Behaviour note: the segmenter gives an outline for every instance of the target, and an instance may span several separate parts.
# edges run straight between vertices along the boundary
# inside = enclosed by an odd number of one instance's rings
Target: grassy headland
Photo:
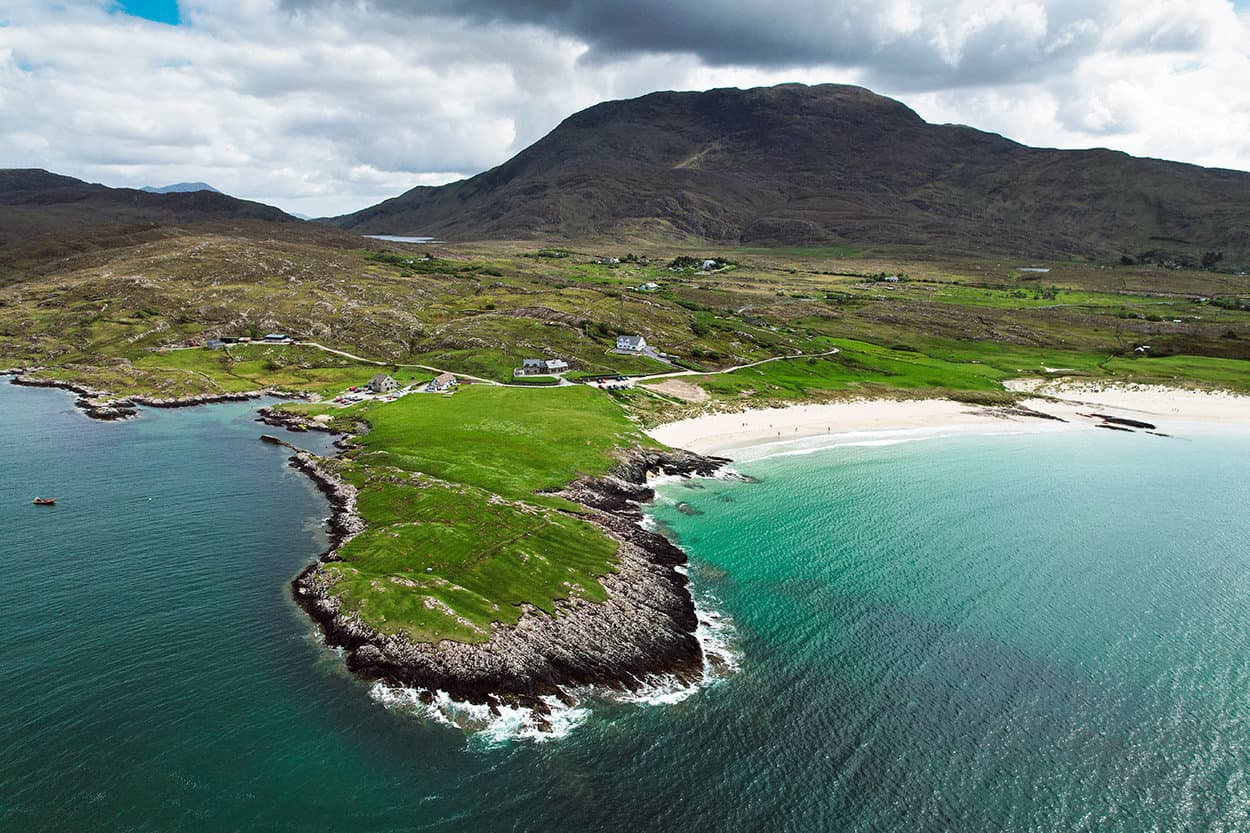
[[[542,492],[560,489],[581,474],[605,474],[615,461],[614,449],[648,442],[613,401],[584,386],[548,391],[470,386],[451,396],[420,394],[354,409],[372,428],[331,467],[359,490],[358,510],[370,527],[338,551],[343,560],[326,566],[327,575],[349,608],[381,633],[401,632],[415,641],[485,641],[492,622],[514,623],[526,605],[551,613],[556,600],[573,596],[599,602],[605,597],[599,577],[614,570],[615,543],[594,526],[576,517],[577,505]],[[316,406],[293,406],[300,413],[324,412]]]

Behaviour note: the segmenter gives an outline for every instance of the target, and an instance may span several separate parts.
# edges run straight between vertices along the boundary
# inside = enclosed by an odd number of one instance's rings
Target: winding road
[[[522,387],[530,389],[549,387],[557,387],[573,383],[561,379],[561,385],[542,386],[524,385],[513,385],[442,368],[419,364],[384,362],[370,359],[311,341],[300,341],[301,345],[308,346],[355,361],[381,367],[399,367],[423,369],[438,374],[449,372],[461,378],[469,379],[482,384],[507,387]],[[818,358],[834,355],[840,352],[840,348],[833,348],[825,352],[772,357],[765,359],[712,371],[683,370],[628,377],[631,384],[641,382],[687,376],[722,375],[774,362],[808,358]]]

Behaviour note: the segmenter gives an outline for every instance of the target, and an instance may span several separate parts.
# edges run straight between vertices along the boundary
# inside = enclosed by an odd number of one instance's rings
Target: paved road
[[[411,364],[379,361],[366,358],[310,341],[300,341],[301,345],[309,346],[359,362],[382,367],[407,367],[427,370],[437,374],[450,372],[459,377],[469,379],[482,384],[505,386],[501,383],[491,380],[456,371],[449,371],[445,369],[419,364]]]
[[[686,376],[718,375],[725,374],[762,365],[773,362],[797,359],[822,357],[836,354],[840,352],[838,347],[825,352],[812,354],[798,354],[786,356],[779,356],[714,371],[706,371],[684,370],[634,377],[630,378],[635,382]]]
[[[494,386],[538,388],[567,386],[570,382],[561,378],[559,385],[542,386],[524,385],[512,385],[455,371],[419,364],[410,364],[378,361],[366,358],[310,341],[302,341],[300,344],[312,347],[359,362],[384,367],[409,367],[427,370],[438,374],[450,372],[459,377]],[[719,370],[709,371],[684,370],[629,377],[630,383],[686,376],[721,375],[778,361],[830,356],[841,352],[837,347],[826,352],[773,357]]]

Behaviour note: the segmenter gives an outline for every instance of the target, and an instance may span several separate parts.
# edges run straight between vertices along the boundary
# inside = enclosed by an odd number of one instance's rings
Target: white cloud
[[[386,13],[356,3],[319,5],[294,11],[271,0],[224,3],[183,0],[184,26],[163,26],[108,12],[107,0],[81,0],[52,11],[43,3],[9,0],[0,21],[0,167],[38,166],[115,186],[203,179],[228,192],[312,215],[351,211],[420,184],[439,184],[500,163],[577,110],[604,99],[638,95],[652,90],[744,86],[788,81],[861,83],[901,98],[929,120],[963,122],[1032,144],[1066,147],[1108,146],[1140,154],[1250,170],[1250,24],[1225,0],[1163,0],[1148,6],[1127,0],[1037,0],[840,2],[835,16],[823,0],[787,7],[820,22],[795,43],[807,57],[790,66],[742,55],[739,63],[684,47],[642,50],[597,42],[586,18],[577,19],[587,36],[534,19]],[[720,31],[773,26],[764,4],[741,2],[739,19],[722,22]],[[817,60],[816,46],[853,41],[859,46]],[[733,15],[734,4],[720,0],[717,13]]]

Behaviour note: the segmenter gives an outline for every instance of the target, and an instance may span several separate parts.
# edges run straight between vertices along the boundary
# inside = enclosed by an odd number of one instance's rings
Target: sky
[[[573,113],[594,103],[656,91],[760,86],[786,82],[857,84],[899,99],[930,121],[967,124],[1037,146],[1099,148],[1250,171],[1250,0],[751,0],[634,0],[73,0],[0,0],[0,167],[38,167],[117,187],[195,181],[309,216],[324,216],[354,211],[418,185],[439,185],[501,164]]]

